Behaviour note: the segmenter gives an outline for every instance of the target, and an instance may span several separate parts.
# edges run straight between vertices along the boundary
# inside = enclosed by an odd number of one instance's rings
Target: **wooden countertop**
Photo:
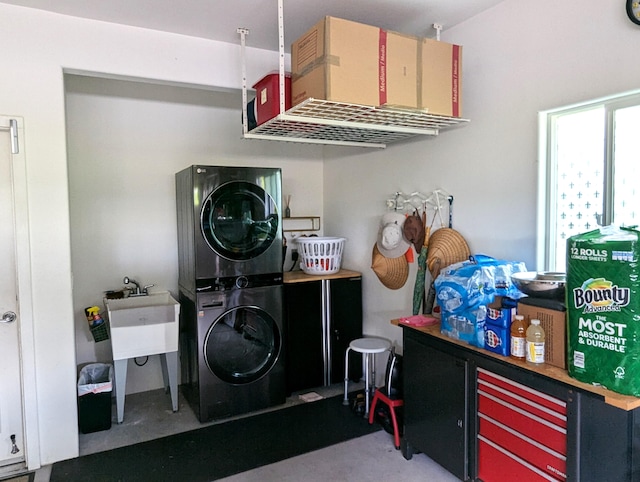
[[[362,273],[344,269],[340,269],[337,273],[324,275],[312,274],[307,274],[300,270],[298,271],[284,272],[283,281],[285,283],[294,283],[314,281],[325,279],[334,279],[358,277],[362,276]]]
[[[416,330],[430,336],[441,339],[464,348],[518,367],[527,370],[538,373],[544,376],[592,393],[597,394],[603,397],[605,403],[627,411],[633,410],[640,407],[640,398],[621,394],[608,390],[604,388],[581,382],[569,376],[566,370],[546,364],[539,366],[532,366],[523,361],[518,360],[500,355],[471,345],[463,341],[456,340],[445,335],[440,332],[440,324],[423,327],[414,327],[403,323],[402,327]],[[400,326],[399,319],[393,319],[390,324]]]

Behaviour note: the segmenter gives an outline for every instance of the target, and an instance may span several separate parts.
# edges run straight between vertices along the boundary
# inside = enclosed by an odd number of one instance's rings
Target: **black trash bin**
[[[78,394],[78,421],[80,432],[84,434],[111,429],[111,424],[112,400],[111,396],[113,387],[113,368],[111,364],[93,363],[82,368],[80,372],[77,386]]]

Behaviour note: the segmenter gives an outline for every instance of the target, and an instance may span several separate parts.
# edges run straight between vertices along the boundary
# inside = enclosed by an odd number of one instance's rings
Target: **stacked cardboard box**
[[[421,40],[421,53],[419,87],[419,109],[425,109],[430,113],[458,117],[462,116],[462,77],[461,73],[462,63],[462,47],[457,45],[426,38]]]
[[[526,297],[519,300],[517,310],[518,314],[523,315],[528,324],[533,319],[539,319],[542,327],[545,332],[545,363],[564,369],[567,369],[566,308],[565,302],[532,297]]]
[[[294,106],[309,98],[354,104],[377,106],[390,106],[425,110],[430,113],[453,116],[461,116],[461,47],[443,42],[406,35],[355,22],[333,17],[325,17],[292,44],[292,102]]]

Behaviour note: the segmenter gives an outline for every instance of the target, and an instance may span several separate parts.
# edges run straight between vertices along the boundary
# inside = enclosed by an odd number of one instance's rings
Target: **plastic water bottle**
[[[526,353],[526,334],[527,326],[523,315],[516,315],[511,325],[510,336],[510,351],[511,357],[524,361]]]
[[[544,363],[545,349],[545,333],[543,329],[540,325],[540,320],[536,319],[532,319],[529,327],[526,332],[526,343],[527,347],[526,352],[526,361],[529,363],[538,365]]]

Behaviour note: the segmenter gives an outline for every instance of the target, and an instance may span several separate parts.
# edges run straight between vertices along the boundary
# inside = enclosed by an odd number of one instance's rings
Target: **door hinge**
[[[10,119],[10,130],[11,144],[12,154],[19,154],[18,131],[18,124],[16,119]]]

